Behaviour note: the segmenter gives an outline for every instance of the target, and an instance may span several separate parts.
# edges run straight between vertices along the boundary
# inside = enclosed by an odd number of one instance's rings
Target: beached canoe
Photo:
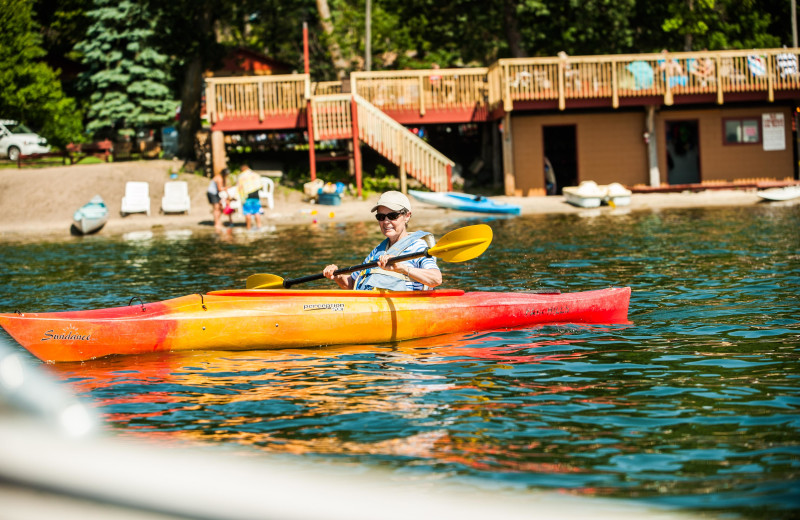
[[[519,206],[498,202],[484,196],[453,192],[425,192],[413,190],[408,190],[408,193],[413,196],[416,200],[445,208],[463,211],[502,214],[520,214],[521,209]]]
[[[76,211],[73,216],[73,223],[74,231],[80,234],[90,234],[98,231],[106,224],[108,217],[108,210],[101,196],[95,195],[91,200]]]
[[[82,311],[0,314],[0,325],[20,344],[41,360],[48,362],[79,361],[117,354],[136,354],[167,351],[273,349],[348,344],[384,343],[453,333],[567,323],[610,324],[626,323],[631,289],[624,287],[562,294],[491,292],[464,292],[460,290],[442,290],[407,292],[375,291],[237,289],[190,295],[155,303],[140,303],[122,307]]]

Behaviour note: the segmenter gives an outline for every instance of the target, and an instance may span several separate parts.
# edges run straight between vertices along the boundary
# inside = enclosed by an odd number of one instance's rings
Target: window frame
[[[723,146],[742,146],[761,145],[763,142],[763,130],[760,116],[742,116],[738,117],[728,117],[722,118],[722,142]],[[731,121],[740,123],[740,128],[743,127],[745,122],[755,122],[758,131],[757,140],[753,141],[741,141],[737,142],[729,141],[726,130],[728,122],[733,122]]]

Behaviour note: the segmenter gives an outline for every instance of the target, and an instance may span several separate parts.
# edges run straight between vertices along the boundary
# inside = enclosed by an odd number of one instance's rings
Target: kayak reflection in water
[[[375,213],[382,232],[386,239],[367,256],[363,263],[378,262],[378,267],[347,274],[335,276],[334,272],[339,268],[336,264],[328,265],[323,271],[323,276],[333,280],[343,289],[370,290],[376,288],[404,291],[413,290],[423,290],[439,286],[442,282],[442,275],[434,257],[426,256],[392,264],[386,264],[390,259],[401,254],[420,252],[434,245],[433,235],[424,231],[409,232],[406,227],[412,215],[410,201],[406,195],[396,190],[383,193],[371,211]]]

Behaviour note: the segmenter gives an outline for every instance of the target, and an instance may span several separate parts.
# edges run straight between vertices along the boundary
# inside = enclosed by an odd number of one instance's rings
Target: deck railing
[[[314,96],[311,103],[314,137],[318,140],[341,139],[352,138],[352,124],[350,100],[351,96],[347,94],[327,94],[329,95]]]
[[[721,105],[729,93],[762,92],[770,102],[779,90],[800,90],[800,48],[734,51],[713,51],[619,55],[501,59],[489,68],[439,69],[407,71],[356,72],[351,75],[351,90],[383,111],[413,111],[424,117],[428,110],[452,110],[468,108],[502,108],[506,111],[513,110],[516,102],[550,101],[563,110],[570,100],[607,99],[612,107],[619,107],[621,99],[661,97],[666,105],[672,105],[677,95],[711,95]],[[341,93],[341,82],[311,82],[307,74],[224,78],[208,78],[207,83],[207,110],[212,124],[227,117],[257,117],[261,120],[274,114],[286,114],[301,110],[310,96]]]
[[[315,96],[312,100],[313,130],[317,139],[338,139],[351,137],[353,127],[351,107],[355,106],[358,132],[358,138],[399,167],[401,172],[401,183],[404,183],[406,173],[417,179],[422,184],[435,191],[447,191],[450,187],[450,176],[454,163],[423,140],[380,110],[361,96],[354,94],[340,94],[336,95]]]
[[[305,107],[309,95],[309,76],[305,74],[261,76],[206,78],[206,110],[207,116],[212,124],[227,118],[248,118],[257,117],[260,122],[270,116],[294,113]]]
[[[601,98],[610,98],[615,109],[622,97],[663,97],[665,105],[673,105],[675,95],[714,94],[718,103],[722,104],[726,93],[749,92],[765,92],[769,101],[773,101],[775,91],[800,89],[799,49],[767,49],[762,50],[688,52],[627,55],[502,59],[489,69],[490,92],[488,101],[492,107],[502,101],[505,111],[513,110],[514,101],[531,101],[550,100],[557,101],[560,108],[565,109],[567,100]]]
[[[724,103],[726,95],[745,93],[763,93],[768,101],[774,101],[776,92],[800,90],[800,48],[737,50],[620,55],[502,59],[487,68],[441,69],[406,71],[357,72],[351,75],[351,94],[341,94],[342,82],[311,83],[308,74],[214,78],[206,79],[206,113],[212,125],[224,120],[247,119],[251,130],[272,116],[284,124],[296,124],[302,111],[312,102],[314,134],[317,139],[350,138],[352,134],[352,98],[357,108],[359,138],[400,166],[402,180],[406,171],[432,189],[440,191],[448,188],[452,162],[382,111],[410,111],[422,117],[430,110],[445,111],[484,108],[483,115],[499,108],[509,112],[528,102],[544,102],[543,106],[558,106],[562,111],[571,100],[599,99],[617,109],[623,99],[648,98],[641,102],[654,103],[660,97],[665,105],[673,105],[677,96],[698,95]]]
[[[342,81],[327,81],[325,82],[315,82],[311,83],[311,96],[319,95],[342,94]]]
[[[438,109],[471,108],[485,106],[488,94],[487,74],[488,68],[479,68],[415,70],[367,72],[356,72],[351,74],[351,91],[363,97],[381,110],[408,110],[417,112],[423,117],[427,110]]]

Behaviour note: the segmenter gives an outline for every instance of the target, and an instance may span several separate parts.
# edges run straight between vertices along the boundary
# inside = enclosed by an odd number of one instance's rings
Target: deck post
[[[306,104],[307,118],[307,129],[309,149],[310,174],[310,178],[313,182],[316,178],[315,144],[313,126],[313,105],[311,99],[308,99]]]
[[[355,170],[357,190],[357,195],[360,199],[362,195],[362,165],[360,148],[359,137],[358,117],[357,104],[354,96],[351,94],[351,116],[352,126],[353,148],[353,159],[355,166]]]
[[[400,184],[400,191],[407,194],[407,173],[406,168],[404,162],[404,156],[402,148],[402,141],[401,139],[400,150],[398,153],[398,169]]]
[[[423,76],[420,74],[418,74],[417,82],[417,86],[419,94],[420,112],[420,116],[424,118],[426,110],[425,95]]]
[[[516,190],[515,183],[513,159],[513,140],[511,128],[511,114],[507,111],[504,116],[502,134],[503,156],[504,182],[504,192],[506,196],[514,196]]]
[[[491,130],[492,148],[492,175],[493,185],[495,188],[500,186],[502,174],[502,162],[501,139],[501,135],[499,129],[499,125],[491,122],[488,123]]]
[[[313,127],[313,105],[310,93],[309,43],[308,40],[308,27],[307,22],[303,22],[303,40],[304,60],[305,88],[306,105],[307,127],[309,147],[310,178],[312,181],[316,180],[316,172],[315,145]]]
[[[564,79],[565,73],[565,59],[563,58],[559,61],[558,70],[558,104],[559,110],[563,111],[565,108],[565,83]]]
[[[509,71],[509,67],[505,63],[501,63],[501,70],[502,74],[500,78],[502,82],[502,96],[503,104],[505,112],[511,112],[513,109],[513,100],[511,97],[510,88],[510,84],[508,80]]]
[[[768,100],[770,103],[774,102],[774,93],[773,74],[773,70],[772,61],[773,56],[765,56],[766,66],[767,83],[768,93]]]
[[[215,129],[211,134],[212,162],[212,169],[214,174],[218,173],[227,166],[227,160],[224,139],[224,132]]]
[[[655,105],[649,105],[646,109],[646,125],[648,154],[649,176],[650,186],[656,187],[660,185],[660,173],[658,165],[658,141],[656,133],[655,116]]]
[[[447,191],[449,192],[453,190],[452,181],[452,166],[449,164],[446,165],[447,185]]]

